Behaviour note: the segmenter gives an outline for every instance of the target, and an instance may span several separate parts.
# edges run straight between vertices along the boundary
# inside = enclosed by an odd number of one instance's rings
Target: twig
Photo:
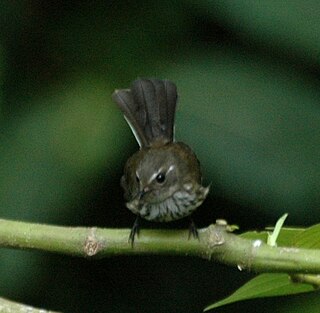
[[[5,298],[0,298],[0,313],[57,313],[59,312],[50,311],[42,309],[35,308],[27,305],[18,303],[4,299]]]

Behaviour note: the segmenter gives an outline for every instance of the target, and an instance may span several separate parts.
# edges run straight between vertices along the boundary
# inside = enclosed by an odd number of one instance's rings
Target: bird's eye
[[[165,177],[166,178],[164,173],[159,173],[156,177],[156,181],[160,184],[161,184],[165,181]]]

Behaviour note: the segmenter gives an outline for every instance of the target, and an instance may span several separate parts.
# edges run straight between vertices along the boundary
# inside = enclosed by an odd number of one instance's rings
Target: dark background
[[[273,225],[283,213],[289,212],[287,225],[306,226],[319,222],[320,156],[320,36],[320,2],[315,0],[267,1],[232,0],[218,1],[37,1],[0,1],[0,218],[70,226],[131,227],[135,217],[124,207],[119,181],[125,160],[138,148],[133,136],[110,96],[115,88],[125,88],[137,77],[154,77],[171,79],[177,84],[180,97],[176,123],[176,138],[189,144],[201,160],[205,184],[211,184],[210,196],[194,215],[197,225],[203,227],[222,217],[239,226],[241,231]],[[2,250],[0,256],[0,296],[36,306],[69,312],[201,312],[205,306],[228,295],[253,275],[198,259],[159,256],[120,257],[94,261],[31,251]],[[292,312],[318,312],[320,304],[317,293],[303,296],[275,298],[235,304],[215,311],[220,312]],[[144,227],[187,228],[187,221],[164,225],[145,223]]]

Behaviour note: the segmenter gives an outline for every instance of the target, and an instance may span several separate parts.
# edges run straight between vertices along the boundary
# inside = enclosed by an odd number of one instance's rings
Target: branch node
[[[319,290],[320,288],[320,275],[301,274],[291,274],[290,277],[291,281],[295,283],[301,283],[310,284],[314,287],[312,288]]]
[[[225,226],[225,228],[226,228],[228,224],[226,220],[222,219],[217,219],[216,221],[216,225],[219,226]]]
[[[208,243],[210,248],[212,248],[216,246],[219,246],[225,243],[224,233],[226,232],[227,226],[227,222],[224,220],[216,220],[217,223],[209,226],[208,231]]]
[[[96,232],[97,228],[95,227],[91,228],[90,227],[89,233],[86,239],[84,246],[84,251],[85,255],[91,257],[95,255],[101,250],[102,246],[96,236]]]

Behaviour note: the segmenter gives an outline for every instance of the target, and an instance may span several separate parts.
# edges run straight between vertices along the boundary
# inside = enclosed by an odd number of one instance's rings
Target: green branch
[[[5,247],[27,249],[33,249],[82,257],[95,258],[108,257],[118,255],[155,254],[191,256],[199,257],[237,267],[241,270],[260,272],[275,272],[313,274],[320,274],[320,250],[277,247],[272,247],[259,240],[251,240],[242,238],[229,232],[227,224],[219,219],[216,224],[199,230],[199,240],[193,239],[188,240],[188,232],[181,230],[142,230],[140,236],[136,240],[133,249],[128,242],[129,229],[108,229],[76,227],[63,227],[11,221],[0,219],[0,247]]]
[[[18,303],[2,298],[0,298],[0,312],[3,313],[13,313],[17,312],[22,313],[57,313],[59,312],[50,311],[42,309],[38,309],[27,305]]]

